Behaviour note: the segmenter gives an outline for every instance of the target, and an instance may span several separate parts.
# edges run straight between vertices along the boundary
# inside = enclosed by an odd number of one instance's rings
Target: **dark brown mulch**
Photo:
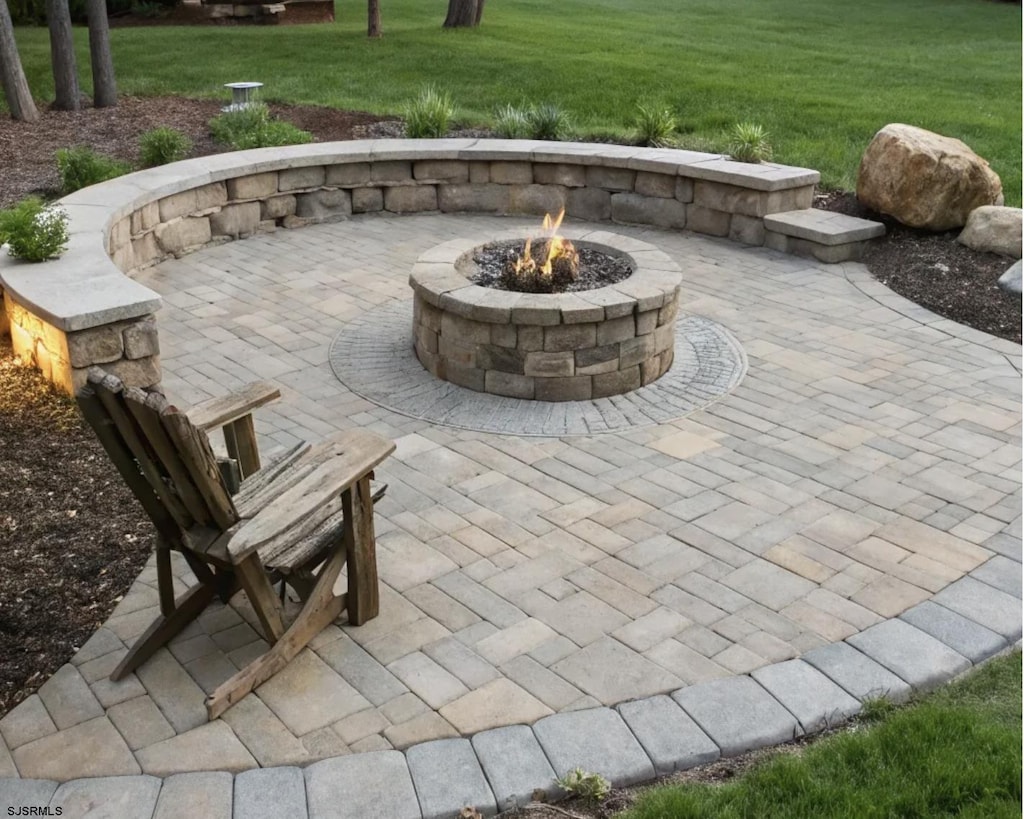
[[[136,578],[150,553],[152,528],[70,399],[59,394],[38,372],[15,363],[8,339],[0,339],[0,717],[46,681],[99,627]]]
[[[10,206],[28,194],[35,193],[48,197],[56,194],[59,184],[54,155],[58,149],[84,145],[104,154],[133,163],[138,162],[138,139],[144,133],[162,125],[172,127],[186,134],[193,142],[192,156],[209,155],[223,150],[210,137],[208,123],[229,100],[230,94],[226,88],[224,101],[186,99],[174,97],[141,98],[121,96],[116,107],[99,109],[86,106],[78,112],[40,110],[40,120],[34,123],[17,122],[0,115],[0,167],[0,207]],[[273,115],[312,132],[320,142],[351,139],[364,136],[371,125],[396,119],[365,113],[313,106],[275,104],[269,105]]]
[[[1007,293],[998,287],[997,281],[1014,260],[992,253],[980,253],[956,242],[959,230],[937,233],[906,227],[892,219],[864,208],[851,192],[832,192],[816,197],[815,207],[886,223],[886,237],[874,241],[862,261],[877,279],[904,297],[943,316],[1002,338],[1021,343],[1022,310],[1021,297]]]

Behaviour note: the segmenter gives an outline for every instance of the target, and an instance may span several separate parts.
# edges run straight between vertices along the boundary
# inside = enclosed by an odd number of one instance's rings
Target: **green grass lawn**
[[[450,89],[464,121],[486,123],[497,104],[552,101],[571,111],[580,133],[625,133],[638,99],[662,102],[676,109],[690,145],[722,148],[725,131],[738,121],[758,121],[770,132],[777,161],[820,169],[825,186],[852,189],[861,152],[877,129],[889,122],[906,122],[961,138],[987,159],[1002,178],[1008,204],[1021,202],[1021,7],[982,0],[563,0],[504,0],[488,4],[480,29],[441,30],[445,4],[411,0],[383,2],[383,40],[365,38],[365,3],[338,1],[335,25],[123,28],[111,32],[119,89],[134,95],[174,94],[226,98],[222,83],[242,79],[264,81],[266,99],[396,113],[429,81]],[[35,96],[52,100],[46,29],[18,29],[17,39]],[[83,85],[89,87],[86,31],[77,30]]]
[[[1019,819],[1021,812],[1021,654],[1017,652],[991,662],[973,674],[905,709],[878,708],[877,723],[864,720],[855,731],[842,732],[815,744],[799,755],[779,755],[735,782],[724,785],[663,786],[649,790],[621,819],[701,819],[735,817],[794,819],[871,819],[875,817],[971,817],[975,819]]]

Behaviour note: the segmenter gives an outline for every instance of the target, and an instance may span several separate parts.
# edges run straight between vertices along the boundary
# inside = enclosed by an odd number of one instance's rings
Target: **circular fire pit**
[[[605,231],[559,231],[579,246],[628,259],[634,273],[614,285],[579,292],[550,294],[519,293],[478,286],[469,281],[477,273],[473,256],[486,242],[454,239],[425,252],[413,267],[409,282],[414,291],[414,349],[421,364],[436,377],[476,391],[518,398],[551,401],[583,400],[626,393],[659,379],[672,365],[681,273],[677,265],[664,253],[644,242]],[[524,236],[491,237],[490,242]]]

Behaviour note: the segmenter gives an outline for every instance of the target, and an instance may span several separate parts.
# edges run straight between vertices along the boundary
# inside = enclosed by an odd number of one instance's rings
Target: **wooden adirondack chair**
[[[154,524],[157,533],[156,562],[161,613],[129,651],[110,677],[116,681],[131,672],[195,618],[216,595],[226,602],[239,587],[245,591],[272,648],[215,690],[205,702],[212,720],[283,667],[320,631],[347,609],[349,623],[359,625],[378,614],[379,603],[371,486],[372,470],[394,450],[394,443],[368,431],[343,431],[314,446],[302,444],[261,469],[251,410],[279,397],[277,388],[257,383],[236,394],[206,402],[185,413],[170,405],[160,392],[127,388],[115,377],[94,367],[76,400],[112,460]],[[199,581],[175,600],[170,551],[180,551]],[[300,612],[287,628],[283,622],[284,606],[271,584],[282,579],[294,588],[303,603]],[[205,431],[222,428],[233,468],[224,470],[211,449]],[[333,587],[347,561],[347,594],[334,595]],[[230,492],[234,469],[237,462],[238,492]]]

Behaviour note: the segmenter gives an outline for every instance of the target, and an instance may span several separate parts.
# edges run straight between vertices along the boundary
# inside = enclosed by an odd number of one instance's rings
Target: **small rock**
[[[999,278],[998,283],[999,287],[1006,291],[1020,296],[1022,293],[1022,261],[1018,260]]]
[[[972,211],[969,216],[965,228],[958,237],[959,242],[977,251],[992,252],[1020,259],[1022,255],[1022,230],[1024,226],[1024,212],[1019,208],[992,206],[982,206]]]
[[[970,212],[981,206],[1002,204],[1002,189],[1000,180],[986,162],[961,141],[909,125],[889,123],[876,134],[863,155],[857,180],[857,199],[867,207],[890,216],[909,226],[938,231],[964,226]]]

